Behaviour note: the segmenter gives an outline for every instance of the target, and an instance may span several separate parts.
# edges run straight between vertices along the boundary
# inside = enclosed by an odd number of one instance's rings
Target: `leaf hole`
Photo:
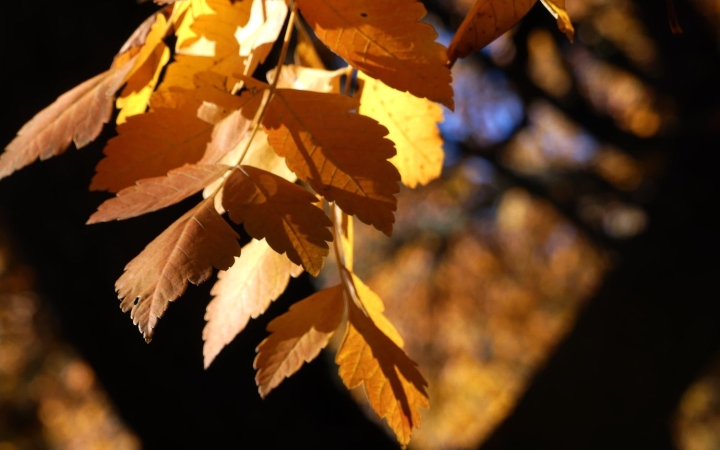
[[[364,18],[368,17],[367,13],[364,13],[364,12],[360,14],[362,18],[363,17]]]

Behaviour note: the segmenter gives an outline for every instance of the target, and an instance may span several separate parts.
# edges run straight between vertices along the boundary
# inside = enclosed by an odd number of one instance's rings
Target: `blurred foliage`
[[[136,437],[128,431],[116,414],[101,386],[97,382],[93,371],[63,340],[57,331],[47,306],[33,291],[33,271],[28,267],[14,262],[6,238],[0,234],[0,450],[42,449],[47,448],[57,449],[128,450],[141,448]]]
[[[712,365],[684,394],[680,401],[674,425],[675,437],[676,444],[679,450],[715,450],[720,448],[720,357]]]

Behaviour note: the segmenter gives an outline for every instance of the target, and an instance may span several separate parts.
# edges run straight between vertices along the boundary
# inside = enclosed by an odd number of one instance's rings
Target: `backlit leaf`
[[[97,172],[91,183],[90,189],[117,192],[126,187],[133,185],[137,180],[165,175],[169,171],[187,164],[194,163],[201,159],[210,140],[213,126],[194,116],[172,109],[157,109],[149,113],[130,117],[127,122],[118,126],[118,136],[110,140],[104,150],[106,157],[97,164]]]
[[[213,267],[226,271],[233,263],[235,257],[240,255],[239,237],[215,210],[210,201],[204,201],[175,222],[154,240],[135,258],[125,267],[125,271],[115,284],[123,311],[129,311],[134,324],[138,326],[147,341],[152,338],[155,325],[170,303],[185,292],[188,281],[197,285],[209,279]]]
[[[394,89],[359,72],[357,77],[364,82],[361,96],[360,113],[376,120],[389,130],[388,138],[395,143],[397,154],[390,160],[400,173],[404,185],[413,188],[420,184],[425,184],[439,177],[442,170],[444,153],[442,146],[443,142],[437,126],[443,117],[441,107],[435,103]]]
[[[218,273],[218,281],[213,287],[211,293],[214,297],[208,305],[205,316],[207,322],[203,332],[204,347],[203,345],[204,367],[208,367],[223,348],[228,344],[244,329],[251,318],[256,318],[265,312],[272,302],[284,292],[290,277],[299,275],[298,267],[289,261],[286,256],[279,254],[268,246],[265,240],[252,240],[243,248],[240,256],[229,269]]]
[[[357,101],[348,97],[337,95],[285,89],[279,89],[269,105],[263,122],[269,137],[270,144],[280,156],[285,157],[288,167],[296,173],[300,179],[308,182],[315,191],[329,200],[334,201],[346,212],[390,235],[394,221],[393,211],[397,208],[394,194],[398,191],[399,173],[387,159],[395,155],[392,142],[384,138],[388,131],[372,119],[355,113],[358,107]]]
[[[6,148],[0,159],[0,178],[4,178],[19,169],[33,162],[37,159],[44,160],[63,153],[73,141],[78,149],[83,147],[95,139],[100,133],[104,124],[109,121],[112,113],[114,95],[121,86],[126,75],[133,67],[134,59],[130,59],[121,65],[115,67],[79,85],[61,96],[52,104],[39,113],[19,130],[17,136]]]
[[[303,188],[269,172],[250,166],[242,166],[239,170],[234,171],[225,183],[223,194],[223,206],[228,212],[231,219],[237,223],[243,223],[245,230],[255,239],[266,239],[269,245],[279,253],[285,253],[292,262],[303,265],[308,272],[316,276],[324,263],[324,257],[329,253],[327,242],[332,240],[332,235],[328,229],[332,224],[322,210],[314,205],[316,198]]]
[[[139,180],[135,186],[129,187],[118,192],[117,197],[106,201],[98,207],[98,211],[91,216],[87,223],[89,224],[114,220],[123,220],[161,209],[179,202],[201,190],[228,170],[229,166],[219,165],[186,165],[180,168],[170,171],[167,176],[158,177]]]
[[[430,408],[426,389],[427,383],[419,372],[414,362],[389,338],[352,302],[348,302],[348,324],[345,336],[336,357],[336,363],[340,366],[339,375],[349,390],[363,384],[371,406],[381,418],[386,418],[389,427],[394,431],[401,445],[408,445],[413,429],[419,427],[422,419],[419,408]]]
[[[358,0],[350,2],[346,0],[298,0],[297,4],[306,20],[322,42],[356,68],[398,90],[439,102],[453,109],[453,96],[450,71],[444,66],[447,59],[445,48],[436,42],[437,34],[430,25],[418,22],[427,13],[422,3],[414,0]]]
[[[132,71],[126,77],[127,82],[115,104],[120,110],[116,122],[119,124],[124,123],[127,117],[145,112],[151,95],[158,81],[162,69],[170,58],[170,50],[163,41],[169,30],[169,25],[167,19],[162,13],[157,13],[155,22],[152,26],[139,53]]]
[[[457,31],[448,49],[448,58],[451,65],[459,58],[464,58],[481,49],[509,30],[523,17],[528,13],[537,0],[476,0]]]
[[[259,345],[254,365],[257,370],[256,381],[261,396],[265,397],[286,378],[297,372],[304,362],[311,362],[328,343],[340,323],[344,309],[343,290],[339,285],[317,293],[291,306],[288,312],[270,322],[267,328],[272,334]]]

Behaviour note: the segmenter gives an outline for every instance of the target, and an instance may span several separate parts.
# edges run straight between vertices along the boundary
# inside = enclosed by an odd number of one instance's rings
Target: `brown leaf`
[[[389,338],[352,302],[348,302],[348,325],[345,336],[336,357],[340,376],[347,388],[352,389],[363,383],[371,406],[380,418],[386,418],[388,424],[395,433],[401,445],[408,445],[413,428],[419,428],[422,419],[419,408],[430,408],[426,391],[427,383],[417,369],[416,364]]]
[[[109,121],[112,113],[114,95],[121,86],[126,75],[133,67],[134,59],[130,59],[123,64],[113,68],[79,85],[61,96],[52,104],[39,113],[19,130],[17,136],[6,148],[0,159],[0,178],[3,178],[38,159],[44,160],[63,153],[73,141],[78,149],[83,147],[95,139],[101,131],[103,125]]]
[[[269,245],[279,253],[287,253],[288,258],[296,264],[302,264],[309,273],[317,276],[329,251],[327,241],[332,241],[332,234],[328,229],[332,224],[322,210],[314,205],[316,198],[303,188],[269,172],[250,166],[243,166],[238,170],[234,171],[226,181],[223,192],[223,206],[229,213],[230,218],[237,223],[243,223],[245,230],[256,239],[266,239]]]
[[[528,13],[537,0],[476,0],[457,31],[448,49],[449,66],[453,64],[457,59],[466,57],[484,47],[509,30],[523,17]]]
[[[339,285],[317,293],[293,305],[288,312],[270,322],[267,328],[272,334],[258,346],[254,366],[257,370],[256,381],[261,397],[265,397],[286,378],[297,372],[304,362],[311,362],[328,343],[340,323],[344,309],[343,290]]]
[[[450,85],[451,75],[445,64],[447,57],[444,47],[436,42],[437,34],[430,25],[418,22],[427,13],[422,3],[414,0],[358,0],[350,2],[346,0],[298,0],[297,4],[303,15],[322,42],[356,68],[398,90],[439,102],[453,109],[453,92]]]
[[[444,159],[443,143],[437,124],[443,120],[442,108],[435,103],[391,88],[380,81],[368,77],[360,71],[357,78],[363,81],[363,85],[359,112],[376,120],[389,129],[388,139],[395,143],[397,154],[390,160],[398,170],[405,185],[412,188],[420,184],[424,185],[440,176]]]
[[[285,89],[279,89],[268,106],[263,122],[269,137],[270,144],[279,155],[286,158],[287,166],[303,180],[308,182],[314,190],[329,200],[334,201],[346,212],[390,235],[397,203],[394,195],[398,190],[399,172],[386,160],[395,154],[392,142],[384,138],[388,131],[372,119],[354,113],[358,108],[357,101],[348,97],[337,95]]]
[[[222,270],[228,269],[233,263],[235,257],[240,255],[240,246],[237,241],[239,237],[215,210],[211,201],[203,201],[175,222],[154,240],[135,258],[125,267],[125,271],[115,284],[121,303],[121,309],[125,312],[129,311],[134,324],[138,326],[147,342],[151,340],[156,323],[171,302],[181,296],[186,290],[188,281],[197,285],[207,280],[212,273],[212,267]]]
[[[272,302],[284,292],[290,277],[299,275],[298,268],[283,255],[278,254],[268,246],[265,240],[252,240],[243,248],[240,256],[229,269],[218,273],[218,281],[212,288],[211,293],[214,297],[208,305],[205,316],[207,322],[203,332],[204,345],[203,350],[205,369],[209,366],[222,349],[228,344],[244,329],[251,318],[256,318],[265,312]]]
[[[187,164],[196,162],[201,159],[210,140],[213,126],[194,116],[172,109],[157,109],[146,114],[130,117],[126,123],[118,126],[118,136],[110,140],[104,150],[106,157],[97,164],[97,172],[90,186],[90,190],[106,190],[117,192],[126,187],[133,185],[137,180],[165,175],[169,171]]]
[[[161,209],[179,202],[188,197],[198,192],[225,173],[230,167],[222,165],[187,165],[171,171],[165,176],[139,180],[134,186],[121,190],[116,197],[106,201],[98,207],[98,211],[89,218],[88,224],[126,219]]]

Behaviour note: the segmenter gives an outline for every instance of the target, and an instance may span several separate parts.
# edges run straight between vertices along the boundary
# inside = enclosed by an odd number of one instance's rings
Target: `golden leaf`
[[[180,168],[170,171],[167,176],[158,177],[139,180],[135,186],[126,188],[118,192],[116,197],[106,201],[98,207],[98,211],[89,218],[88,224],[126,219],[161,209],[176,203],[198,192],[225,173],[230,167],[222,165],[186,165]]]
[[[194,116],[172,109],[157,109],[146,114],[130,117],[126,123],[118,126],[118,136],[109,141],[104,150],[106,157],[98,163],[95,175],[90,186],[90,190],[107,190],[115,192],[132,185],[138,180],[167,174],[168,171],[190,163],[195,163],[201,159],[210,140],[213,126]]]
[[[308,182],[315,191],[331,201],[335,201],[343,210],[389,235],[391,234],[396,206],[395,194],[398,190],[399,173],[387,159],[395,155],[392,142],[384,138],[387,130],[370,118],[354,113],[358,107],[357,101],[351,98],[338,95],[283,89],[279,89],[268,106],[263,122],[269,137],[270,144],[279,155],[286,158],[287,166],[303,180]]]
[[[523,17],[528,13],[537,0],[476,0],[454,36],[448,49],[449,66],[453,64],[457,59],[466,57],[484,47],[509,30]]]
[[[395,143],[397,155],[390,159],[400,173],[404,185],[413,188],[420,184],[424,185],[440,176],[442,170],[444,153],[442,146],[443,142],[437,126],[443,117],[441,107],[433,102],[390,88],[381,81],[372,79],[362,72],[358,72],[358,79],[363,81],[359,112],[376,120],[389,130],[388,138]]]
[[[203,350],[205,369],[209,366],[222,349],[234,339],[246,326],[250,318],[257,318],[284,292],[290,277],[299,275],[298,268],[283,255],[278,254],[268,246],[265,240],[252,240],[242,250],[241,255],[227,271],[218,272],[218,281],[212,288],[211,293],[214,297],[208,305],[205,316],[207,322],[203,332],[204,345]]]
[[[336,363],[340,366],[339,375],[349,390],[363,384],[370,404],[379,417],[386,418],[388,425],[395,433],[401,445],[408,445],[413,428],[419,428],[422,419],[419,408],[430,408],[426,391],[427,383],[417,369],[416,364],[360,310],[354,302],[348,302],[348,324],[345,336],[336,357]]]
[[[397,346],[403,348],[404,342],[399,332],[383,313],[385,308],[383,302],[378,295],[374,292],[358,277],[352,272],[351,277],[357,297],[361,304],[364,310],[380,331],[393,341]]]
[[[127,83],[116,101],[116,106],[120,111],[116,120],[117,124],[124,123],[129,116],[144,113],[147,108],[150,98],[159,79],[161,71],[170,58],[170,50],[163,41],[169,30],[169,23],[163,14],[157,13],[155,22],[152,26],[139,53],[133,69],[126,78]]]
[[[131,317],[147,341],[151,340],[156,323],[171,302],[181,296],[186,291],[188,281],[197,285],[207,280],[212,273],[212,267],[226,271],[233,263],[235,257],[240,255],[240,246],[237,241],[239,237],[215,210],[210,201],[203,201],[175,222],[156,238],[135,258],[125,267],[125,271],[115,284],[121,303],[121,307],[124,312],[130,311]]]
[[[301,264],[312,275],[317,276],[329,251],[327,241],[332,241],[332,234],[328,229],[332,224],[322,210],[314,205],[316,198],[303,188],[269,172],[250,166],[242,166],[228,177],[223,190],[223,206],[228,212],[231,219],[237,223],[243,223],[245,230],[256,239],[266,239],[269,245],[279,253],[287,253],[288,258],[296,264]]]
[[[272,320],[267,328],[272,334],[258,346],[254,366],[257,370],[256,379],[260,394],[264,398],[286,378],[297,372],[304,362],[311,362],[328,343],[341,321],[344,305],[342,289],[339,285],[319,292],[291,306],[288,312]]]
[[[322,42],[356,68],[398,90],[439,102],[453,109],[453,95],[450,70],[444,65],[447,59],[445,48],[436,42],[437,34],[430,25],[418,22],[427,13],[422,3],[414,0],[358,0],[350,2],[346,0],[298,0],[297,4],[306,20]]]

